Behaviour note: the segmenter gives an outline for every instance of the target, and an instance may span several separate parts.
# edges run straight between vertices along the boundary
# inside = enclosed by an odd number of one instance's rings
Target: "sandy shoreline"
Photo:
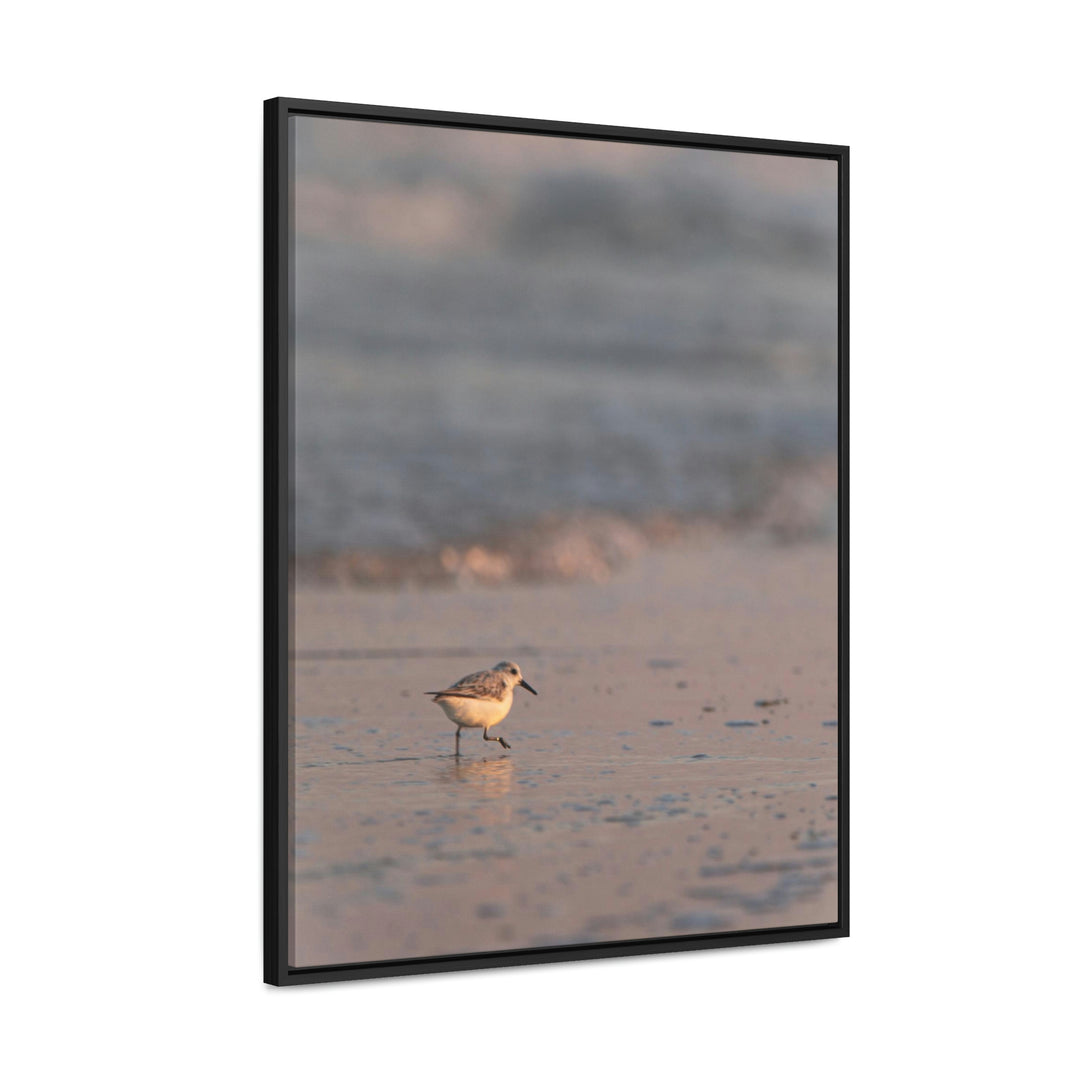
[[[382,592],[300,587],[295,591],[295,824],[293,964],[303,966],[567,943],[827,922],[836,919],[837,714],[836,547],[830,543],[769,547],[713,543],[647,553],[606,584],[512,585],[494,589]],[[507,753],[466,732],[460,760],[453,757],[453,726],[421,693],[501,659],[517,660],[540,697],[520,693],[500,732],[513,746]]]

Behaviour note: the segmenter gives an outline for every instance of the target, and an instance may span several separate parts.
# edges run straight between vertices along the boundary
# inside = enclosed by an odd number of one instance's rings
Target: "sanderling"
[[[496,741],[509,750],[511,745],[500,737],[489,737],[488,730],[502,721],[509,712],[513,702],[513,690],[518,684],[536,696],[536,691],[523,679],[519,665],[504,660],[491,669],[469,674],[442,692],[424,692],[433,696],[433,701],[441,707],[449,719],[457,725],[455,740],[455,754],[460,756],[460,734],[463,727],[482,727],[484,741]]]

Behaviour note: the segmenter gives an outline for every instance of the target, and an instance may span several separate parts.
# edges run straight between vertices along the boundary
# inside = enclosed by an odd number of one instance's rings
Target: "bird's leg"
[[[460,756],[460,742],[461,728],[457,726],[455,737],[455,756]]]
[[[483,737],[485,741],[497,741],[504,749],[510,749],[510,744],[500,737],[489,737],[487,728],[484,729]]]

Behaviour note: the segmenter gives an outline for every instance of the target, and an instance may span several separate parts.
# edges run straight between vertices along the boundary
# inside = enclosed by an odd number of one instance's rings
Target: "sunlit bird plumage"
[[[505,719],[513,703],[513,689],[519,685],[535,695],[536,691],[523,678],[520,667],[511,661],[502,661],[492,668],[468,674],[443,691],[426,691],[457,727],[455,738],[455,754],[460,756],[460,737],[462,728],[483,728],[483,741],[497,741],[504,749],[510,749],[510,745],[504,738],[488,735],[489,729]]]

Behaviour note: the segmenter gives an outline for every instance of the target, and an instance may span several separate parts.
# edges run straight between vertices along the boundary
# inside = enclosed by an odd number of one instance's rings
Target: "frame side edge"
[[[850,937],[850,840],[849,817],[850,791],[850,712],[849,679],[850,619],[849,581],[850,565],[849,540],[849,475],[850,441],[849,429],[850,239],[850,148],[844,145],[838,155],[838,374],[839,517],[838,526],[839,554],[839,594],[838,598],[839,646],[839,768],[838,783],[840,793],[838,867],[839,871],[838,906],[838,923],[843,937]]]
[[[264,866],[264,982],[282,986],[287,974],[287,947],[285,855],[286,729],[280,720],[284,673],[281,663],[283,582],[280,571],[283,553],[281,539],[281,457],[286,431],[281,424],[282,410],[288,406],[281,385],[284,364],[282,326],[286,296],[282,285],[287,251],[282,241],[287,220],[281,208],[287,182],[282,163],[288,148],[284,138],[287,113],[280,98],[264,101],[263,220],[263,498],[264,557],[263,614]]]

